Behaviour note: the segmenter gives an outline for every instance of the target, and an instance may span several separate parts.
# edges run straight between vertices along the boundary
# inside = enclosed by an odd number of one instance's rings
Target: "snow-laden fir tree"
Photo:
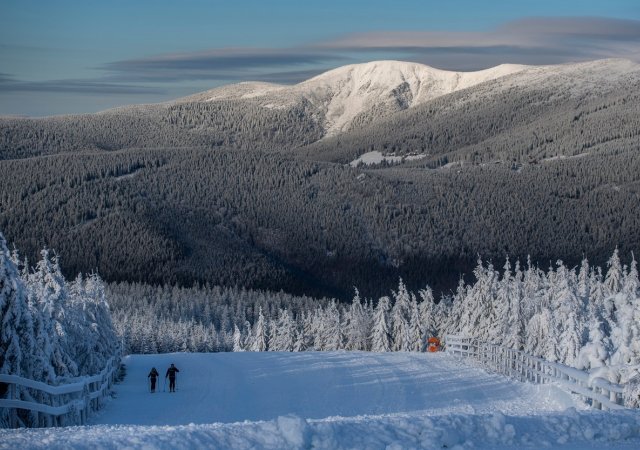
[[[25,287],[16,266],[10,257],[3,235],[0,232],[0,374],[15,375],[30,379],[37,379],[41,371],[42,355],[36,345],[32,316],[32,312],[28,306]],[[26,410],[18,410],[15,417],[21,425],[29,425],[37,422],[37,413]],[[16,399],[34,402],[31,391],[17,384],[14,393]],[[0,411],[0,427],[11,426],[10,409],[3,407]],[[49,372],[54,372],[52,367]]]
[[[371,350],[374,352],[387,352],[391,351],[391,347],[389,323],[389,319],[390,301],[388,297],[381,297],[379,300],[377,305],[374,310],[372,337],[371,335],[372,346]]]
[[[268,340],[267,335],[267,326],[262,310],[262,306],[259,309],[258,319],[256,323],[253,337],[253,341],[251,347],[251,351],[255,351],[258,352],[267,350],[267,344]]]
[[[391,316],[392,328],[391,332],[392,340],[392,351],[410,351],[412,347],[412,339],[410,334],[409,321],[410,294],[401,278],[397,292],[393,291],[394,304],[391,310]]]
[[[345,348],[348,350],[360,350],[364,351],[369,349],[370,319],[368,312],[361,302],[359,291],[356,288],[355,294],[350,307],[345,316],[346,321],[345,330]]]
[[[293,348],[293,352],[301,352],[307,350],[304,333],[303,328],[299,327],[297,327],[295,331],[295,340]]]
[[[524,348],[526,318],[525,316],[523,294],[523,272],[521,271],[519,262],[516,262],[515,271],[513,276],[510,280],[510,288],[502,287],[503,291],[500,296],[505,297],[508,304],[506,316],[504,322],[504,332],[503,345],[509,348],[520,350]]]
[[[65,281],[60,271],[57,257],[50,259],[48,250],[44,249],[41,253],[41,259],[37,264],[35,272],[29,277],[28,288],[37,300],[38,306],[43,315],[43,324],[51,345],[50,361],[58,377],[75,377],[78,373],[77,366],[71,355],[71,349],[72,345],[65,329],[65,311],[68,295]]]
[[[25,289],[17,268],[11,260],[3,235],[0,233],[0,374],[11,374],[29,378],[33,377],[33,371],[30,360],[35,350],[33,323],[27,300]]]
[[[343,341],[340,312],[335,301],[332,301],[326,309],[323,320],[323,339],[324,345],[323,350],[328,351],[336,351],[342,349]]]
[[[289,352],[293,351],[296,337],[296,327],[295,323],[287,309],[279,309],[279,315],[277,321],[274,320],[275,326],[272,330],[272,338],[269,350],[272,351],[282,351]]]
[[[416,297],[412,293],[409,308],[409,334],[411,342],[410,351],[418,352],[423,350],[425,342],[423,335],[420,313]]]
[[[86,280],[80,274],[70,285],[64,325],[70,341],[74,343],[71,349],[71,356],[78,366],[79,375],[91,375],[100,372],[105,366],[108,360],[118,352],[118,338],[115,333],[108,305],[105,298],[105,291],[103,282],[97,274],[91,274]]]
[[[233,352],[240,352],[244,351],[241,332],[237,325],[234,324],[233,345]]]
[[[511,321],[516,318],[511,316],[510,306],[515,294],[514,289],[514,281],[511,271],[511,266],[509,258],[507,257],[504,267],[502,279],[498,281],[498,274],[496,274],[496,279],[495,298],[491,298],[487,303],[487,309],[488,317],[484,320],[488,325],[486,328],[486,342],[502,345],[507,345],[506,341],[507,333],[515,331],[511,329]]]
[[[557,354],[559,362],[571,366],[575,366],[577,361],[578,354],[583,344],[585,307],[581,299],[577,294],[576,281],[574,272],[567,269],[561,261],[558,261],[558,266],[555,275],[552,290],[553,298],[551,308],[554,314],[558,337],[558,350]]]
[[[608,268],[606,276],[604,283],[608,295],[614,295],[620,292],[622,285],[623,276],[624,276],[622,264],[619,257],[618,249],[616,248],[607,263]]]
[[[612,364],[616,365],[621,364],[640,364],[640,310],[639,287],[640,283],[638,278],[637,264],[634,257],[628,272],[623,271],[623,278],[620,282],[620,291],[612,296],[615,306],[615,314],[617,326],[613,331],[612,336],[613,344],[615,351],[611,359]]]

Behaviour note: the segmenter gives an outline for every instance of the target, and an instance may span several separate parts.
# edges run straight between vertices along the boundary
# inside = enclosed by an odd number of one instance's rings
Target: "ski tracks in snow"
[[[136,355],[126,357],[127,376],[122,384],[116,385],[117,398],[91,420],[96,424],[179,425],[221,422],[226,423],[248,420],[270,420],[286,414],[294,414],[307,419],[319,419],[335,416],[346,417],[416,412],[420,411],[431,415],[457,413],[482,413],[535,414],[539,412],[558,411],[575,405],[569,396],[553,386],[536,386],[515,382],[504,377],[488,373],[445,354],[344,352],[258,353],[243,352],[239,353]],[[176,393],[161,392],[149,394],[145,384],[148,371],[155,365],[163,378],[169,363],[175,363],[179,370]]]

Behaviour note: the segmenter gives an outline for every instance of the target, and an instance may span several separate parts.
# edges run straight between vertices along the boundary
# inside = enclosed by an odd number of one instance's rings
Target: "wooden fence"
[[[446,352],[455,355],[474,359],[490,370],[524,382],[525,381],[538,384],[553,383],[570,392],[580,395],[588,404],[597,409],[625,409],[622,396],[623,387],[602,378],[591,379],[588,373],[565,365],[548,361],[528,354],[524,352],[496,345],[484,343],[472,338],[453,335],[446,335],[445,340]]]
[[[85,424],[90,413],[100,408],[103,399],[109,392],[117,376],[120,365],[120,357],[113,357],[99,374],[88,377],[82,377],[69,383],[58,385],[52,385],[13,375],[0,374],[0,383],[4,384],[8,394],[6,398],[0,399],[0,411],[7,410],[9,419],[9,427],[14,428],[19,427],[18,410],[28,410],[35,413],[36,421],[33,426],[40,427],[74,425],[80,425]],[[20,390],[27,389],[33,401],[21,400]]]

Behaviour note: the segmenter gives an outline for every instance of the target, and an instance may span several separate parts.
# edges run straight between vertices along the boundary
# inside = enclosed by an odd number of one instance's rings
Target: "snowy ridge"
[[[328,135],[346,131],[357,116],[364,113],[372,113],[377,110],[389,113],[413,107],[438,97],[488,81],[524,70],[528,66],[512,65],[503,65],[476,72],[453,72],[436,69],[423,64],[395,61],[375,61],[369,63],[344,66],[330,71],[304,82],[294,87],[314,103],[326,108],[326,129]]]
[[[418,106],[442,96],[497,80],[500,81],[485,86],[492,92],[516,87],[524,89],[535,85],[553,86],[564,92],[596,94],[600,90],[611,83],[611,75],[616,74],[624,83],[624,74],[638,71],[638,64],[624,59],[608,59],[583,63],[542,66],[530,66],[511,64],[504,64],[488,69],[472,72],[459,72],[436,69],[423,64],[399,61],[376,61],[339,67],[292,86],[258,82],[247,82],[225,86],[177,100],[176,103],[230,100],[250,100],[265,108],[287,108],[304,104],[323,126],[326,136],[332,136],[376,121],[397,112]]]
[[[330,136],[350,129],[355,120],[360,116],[370,116],[374,119],[387,116],[392,113],[416,106],[438,97],[525,70],[529,66],[506,64],[475,72],[455,72],[436,69],[422,64],[398,61],[376,61],[368,63],[349,65],[337,68],[295,85],[289,86],[257,82],[247,82],[225,86],[178,100],[179,103],[193,101],[202,102],[209,101],[251,99],[258,101],[261,106],[271,108],[286,108],[302,102],[308,102],[322,119],[326,134]]]

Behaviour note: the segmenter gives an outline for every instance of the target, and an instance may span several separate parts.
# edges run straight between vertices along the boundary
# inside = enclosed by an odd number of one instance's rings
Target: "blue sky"
[[[378,59],[411,60],[450,70],[475,70],[503,63],[548,64],[619,56],[640,62],[640,4],[639,0],[579,1],[511,1],[448,0],[342,1],[238,0],[231,2],[196,0],[61,1],[1,0],[0,5],[0,114],[40,115],[96,111],[124,104],[161,101],[212,88],[218,85],[251,79],[287,83],[294,83],[336,66]]]

